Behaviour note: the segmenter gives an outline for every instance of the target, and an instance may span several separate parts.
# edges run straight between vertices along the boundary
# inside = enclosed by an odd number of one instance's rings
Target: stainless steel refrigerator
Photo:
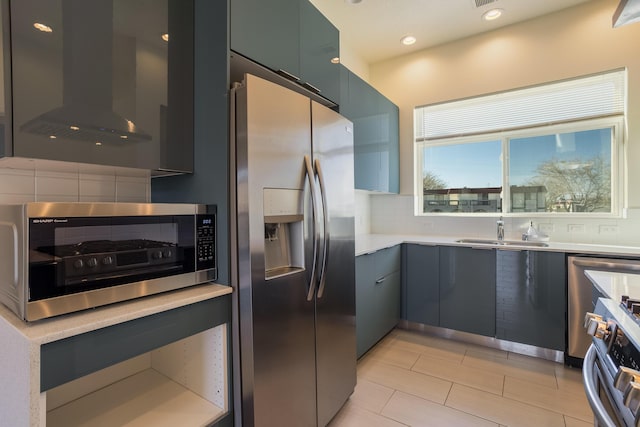
[[[237,290],[238,308],[239,378],[236,374],[236,395],[241,397],[242,425],[247,426],[324,426],[333,418],[353,391],[356,381],[353,130],[352,123],[337,113],[300,94],[247,73],[243,83],[232,89],[232,167],[234,186],[231,194],[236,200],[236,234],[232,247],[232,277]]]

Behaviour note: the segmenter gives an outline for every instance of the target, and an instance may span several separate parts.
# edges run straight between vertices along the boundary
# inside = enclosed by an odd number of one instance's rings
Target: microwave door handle
[[[597,355],[595,346],[591,344],[585,356],[583,366],[583,380],[586,397],[591,407],[598,426],[609,427],[616,427],[617,424],[611,419],[600,398],[598,391],[598,387],[595,381],[596,374],[594,370]]]
[[[313,260],[311,266],[311,275],[308,286],[307,297],[307,301],[312,301],[315,293],[316,274],[316,270],[318,254],[318,250],[317,221],[317,209],[316,202],[315,181],[315,177],[311,161],[309,155],[304,155],[304,163],[310,191],[310,195],[312,203],[312,211],[311,215],[312,219],[312,231],[313,253]]]
[[[322,262],[320,267],[319,284],[317,297],[322,298],[324,292],[326,280],[326,269],[329,253],[330,233],[330,229],[328,211],[326,196],[326,187],[324,181],[321,164],[318,158],[315,161],[315,168],[319,184],[322,204],[323,220],[323,247]]]
[[[0,221],[0,225],[6,226],[10,228],[12,233],[13,241],[12,250],[13,248],[13,271],[11,277],[12,281],[12,286],[17,289],[20,279],[20,257],[22,256],[20,252],[18,231],[17,227],[14,223],[10,222]]]

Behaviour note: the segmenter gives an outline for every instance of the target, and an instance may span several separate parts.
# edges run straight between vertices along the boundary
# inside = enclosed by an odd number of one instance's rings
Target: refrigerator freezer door
[[[353,392],[356,382],[355,290],[354,203],[353,134],[351,122],[328,108],[312,101],[312,132],[314,163],[319,164],[324,183],[323,187],[326,203],[324,215],[318,218],[319,225],[327,224],[328,229],[320,232],[320,242],[328,241],[326,249],[321,242],[319,254],[321,266],[323,253],[327,253],[323,292],[316,298],[316,343],[318,410],[318,426],[325,426],[338,411]]]
[[[308,98],[256,77],[247,74],[244,87],[236,89],[236,167],[238,278],[242,380],[243,425],[248,426],[312,426],[316,425],[316,382],[315,359],[314,301],[307,301],[312,260],[310,255],[314,230],[310,227],[309,188],[304,165],[304,156],[311,156],[311,139],[310,104]],[[265,261],[265,241],[278,238],[277,225],[291,227],[297,221],[295,209],[285,209],[280,216],[274,214],[272,206],[264,213],[264,205],[269,206],[274,194],[282,194],[285,199],[297,192],[305,199],[300,201],[304,217],[302,222],[303,232],[299,233],[304,248],[303,263],[297,261],[288,274],[268,276]],[[274,193],[274,189],[294,190]],[[296,239],[292,229],[288,239]],[[269,199],[265,202],[265,193]]]

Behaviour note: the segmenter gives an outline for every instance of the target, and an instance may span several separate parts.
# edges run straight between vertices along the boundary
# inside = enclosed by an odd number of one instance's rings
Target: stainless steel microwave
[[[53,203],[37,202],[18,205],[0,205],[0,301],[24,320],[31,321],[199,284],[216,279],[216,206],[189,204],[85,203]]]

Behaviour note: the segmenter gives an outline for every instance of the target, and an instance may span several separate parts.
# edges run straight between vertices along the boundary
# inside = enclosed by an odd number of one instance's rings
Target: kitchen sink
[[[523,241],[484,239],[467,238],[463,239],[456,240],[457,243],[474,244],[488,245],[503,246],[512,246],[535,247],[548,247],[549,245],[543,242]]]

